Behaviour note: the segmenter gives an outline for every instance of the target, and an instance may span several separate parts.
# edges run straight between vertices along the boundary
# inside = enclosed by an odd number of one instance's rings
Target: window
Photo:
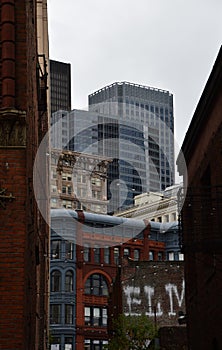
[[[154,260],[154,252],[153,251],[149,251],[149,260],[152,260],[150,261]]]
[[[51,191],[54,193],[57,193],[57,186],[56,185],[52,185],[51,187]]]
[[[88,245],[85,245],[83,248],[84,261],[87,262],[91,261],[90,260],[90,249]]]
[[[51,258],[54,259],[60,259],[61,257],[61,241],[57,240],[53,240],[51,243]]]
[[[114,247],[114,262],[115,264],[119,264],[119,248],[118,247]]]
[[[134,249],[134,260],[137,261],[139,260],[140,256],[140,250],[138,249]]]
[[[158,252],[158,260],[161,261],[163,260],[163,252]]]
[[[61,348],[61,341],[60,337],[53,336],[52,343],[50,349],[51,350],[60,350]]]
[[[56,270],[51,273],[51,292],[59,292],[61,289],[61,275],[60,271]]]
[[[66,304],[65,307],[65,324],[73,324],[73,305]]]
[[[85,294],[98,295],[108,296],[108,287],[105,278],[100,274],[92,274],[87,280],[85,284]]]
[[[73,350],[73,339],[70,335],[70,337],[65,337],[65,350]]]
[[[66,260],[70,260],[73,259],[73,243],[72,243],[68,241],[66,241],[65,244],[65,258]]]
[[[109,247],[104,247],[104,263],[109,264],[110,262],[110,252]]]
[[[108,343],[108,341],[106,340],[97,340],[91,339],[88,339],[84,340],[84,350],[103,350],[104,348]]]
[[[168,255],[168,259],[169,261],[173,261],[174,259],[174,252],[169,252]]]
[[[179,253],[179,261],[183,261],[184,259],[184,254],[183,253]]]
[[[85,317],[85,325],[90,326],[107,326],[107,308],[100,307],[96,307],[92,306],[94,307],[85,307],[84,311]]]
[[[128,248],[124,248],[124,252],[123,253],[125,257],[129,257],[130,253],[130,249]]]
[[[72,193],[72,187],[70,186],[67,187],[68,193],[70,196]]]
[[[65,291],[68,292],[72,292],[73,290],[73,272],[71,271],[67,271],[65,275]]]
[[[96,246],[94,249],[94,262],[96,263],[100,263],[100,248]]]
[[[59,304],[51,304],[50,309],[50,323],[53,324],[60,324],[61,322],[61,305]]]

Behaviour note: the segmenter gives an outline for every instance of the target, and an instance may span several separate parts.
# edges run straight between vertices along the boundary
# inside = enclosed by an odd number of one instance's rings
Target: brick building
[[[109,337],[108,330],[108,316],[111,317],[112,311],[109,307],[111,305],[109,297],[118,271],[126,257],[137,262],[152,260],[178,259],[179,241],[177,223],[161,223],[115,217],[107,215],[95,214],[79,210],[51,209],[51,221],[52,230],[51,239],[51,293],[50,297],[51,311],[50,327],[52,336],[51,350],[57,349],[82,350],[101,349],[107,342]]]
[[[34,349],[43,350],[47,348],[48,322],[48,229],[38,210],[34,197],[33,184],[33,165],[38,146],[48,127],[47,104],[47,80],[46,71],[48,54],[47,21],[47,14],[46,1],[32,1],[0,0],[0,7],[0,103],[0,220],[1,224],[0,261],[0,348],[10,350],[30,350]],[[47,217],[47,199],[44,204]],[[43,177],[47,177],[46,165]]]
[[[222,233],[222,157],[221,146],[222,124],[222,48],[221,48],[196,109],[182,146],[182,150],[177,160],[178,169],[188,186],[181,219],[182,223],[183,245],[185,260],[185,270],[187,317],[189,349],[222,349],[222,337],[221,333],[222,315],[221,311],[222,305],[221,291],[222,287],[222,243],[221,239]],[[184,174],[187,165],[187,179]],[[186,165],[183,161],[184,154]]]
[[[117,308],[119,313],[123,313],[126,315],[136,315],[146,314],[155,324],[159,328],[163,326],[178,326],[178,312],[181,311],[185,313],[185,294],[184,273],[183,262],[179,261],[139,261],[137,262],[127,259],[119,270],[119,274],[114,289],[114,294],[119,297],[114,298],[115,304],[121,303]],[[118,291],[115,293],[115,288]]]

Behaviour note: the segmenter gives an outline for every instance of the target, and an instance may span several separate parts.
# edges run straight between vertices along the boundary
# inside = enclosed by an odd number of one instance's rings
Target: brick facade
[[[187,172],[186,178],[182,153],[178,158],[177,162],[180,174],[184,174],[184,178],[188,185],[185,202],[182,211],[182,242],[185,259],[185,270],[187,313],[188,339],[190,349],[218,349],[222,348],[221,326],[222,322],[221,308],[222,304],[220,291],[222,287],[222,246],[221,242],[222,228],[222,219],[221,215],[222,207],[222,156],[221,152],[222,112],[222,48],[221,48],[195,112],[182,147],[182,151],[186,160]]]
[[[48,229],[39,212],[34,198],[33,185],[33,165],[36,152],[43,133],[39,125],[40,114],[44,115],[46,123],[44,127],[47,131],[47,112],[38,109],[38,94],[37,67],[38,63],[36,23],[36,1],[29,1],[1,0],[0,5],[1,24],[0,28],[1,44],[0,71],[0,87],[1,91],[0,104],[0,220],[1,224],[0,259],[0,348],[6,350],[17,350],[46,349],[48,329],[47,313],[48,295],[47,283],[48,261]]]
[[[178,326],[178,312],[182,310],[185,314],[185,296],[184,273],[183,262],[179,261],[149,261],[141,262],[128,261],[126,260],[119,272],[120,273],[118,281],[115,287],[117,290],[121,290],[121,302],[122,306],[118,311],[127,315],[137,315],[146,314],[155,324],[159,328],[163,326]],[[115,302],[118,304],[119,298],[114,298]]]

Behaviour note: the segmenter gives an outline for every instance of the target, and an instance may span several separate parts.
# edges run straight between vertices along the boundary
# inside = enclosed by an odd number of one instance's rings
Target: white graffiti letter
[[[176,314],[175,310],[174,312],[173,301],[173,291],[177,299],[179,307],[183,306],[182,305],[183,299],[184,299],[185,287],[184,281],[183,280],[182,287],[181,295],[179,298],[179,292],[178,294],[177,286],[173,284],[169,283],[170,284],[165,285],[165,289],[168,294],[169,294],[170,304],[170,309],[169,316],[175,316]]]
[[[139,296],[140,294],[140,287],[139,287],[128,286],[124,287],[124,292],[127,297],[127,302],[129,310],[129,314],[132,314],[132,304],[136,304],[139,305],[141,304],[141,300],[133,297],[134,295]]]
[[[161,309],[161,306],[159,302],[152,308],[152,297],[154,294],[154,288],[149,286],[144,286],[144,292],[147,296],[148,302],[148,312],[146,312],[146,315],[151,317],[152,316],[161,316],[163,313]]]

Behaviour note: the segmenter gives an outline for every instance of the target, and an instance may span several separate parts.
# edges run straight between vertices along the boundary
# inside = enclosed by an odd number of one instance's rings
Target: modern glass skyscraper
[[[173,95],[167,91],[159,89],[126,82],[116,82],[97,91],[89,95],[89,110],[107,115],[114,115],[120,120],[130,124],[134,123],[142,129],[144,136],[146,153],[146,161],[150,158],[149,166],[147,169],[147,187],[153,191],[160,191],[173,184],[175,179],[174,162],[174,126],[173,103]]]
[[[59,121],[53,132],[53,146],[59,148],[66,148],[76,151],[105,156],[113,159],[108,171],[108,198],[110,202],[108,208],[109,214],[122,208],[126,208],[133,204],[133,197],[138,194],[151,191],[159,192],[174,184],[174,137],[173,96],[169,92],[144,86],[123,82],[110,85],[94,93],[89,96],[89,111],[74,110],[70,112],[62,111],[53,114],[52,123]]]
[[[51,113],[55,112],[61,109],[66,110],[70,110],[71,108],[71,65],[68,63],[61,62],[53,60],[50,60],[50,83],[51,91],[50,89],[51,97]]]

